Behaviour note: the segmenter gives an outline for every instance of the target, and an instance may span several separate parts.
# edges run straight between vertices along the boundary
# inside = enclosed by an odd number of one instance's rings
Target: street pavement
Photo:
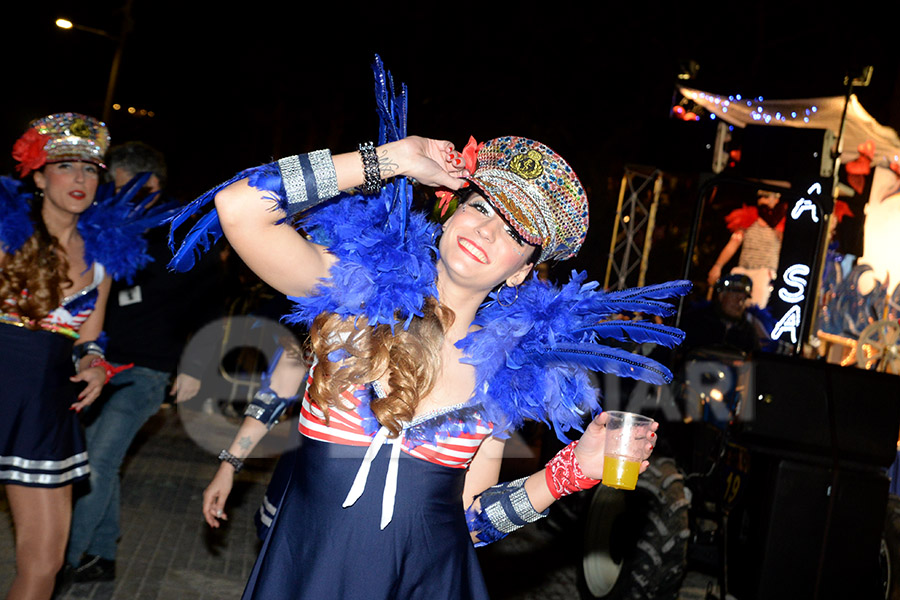
[[[201,495],[219,465],[211,450],[191,439],[176,408],[165,407],[145,425],[129,452],[124,468],[122,484],[122,527],[116,581],[73,585],[56,596],[56,600],[181,600],[239,600],[259,548],[252,516],[260,504],[275,459],[251,459],[237,478],[228,506],[229,522],[218,530],[212,530],[200,519]],[[576,581],[577,542],[549,526],[532,525],[478,552],[493,600],[567,600],[578,598]],[[14,575],[14,547],[12,525],[4,494],[0,494],[0,591],[4,594]],[[690,573],[679,597],[683,600],[700,600],[704,597],[708,578]]]

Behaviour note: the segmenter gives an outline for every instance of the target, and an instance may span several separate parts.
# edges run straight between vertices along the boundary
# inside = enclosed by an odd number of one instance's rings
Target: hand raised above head
[[[421,184],[437,187],[444,187],[455,190],[461,188],[464,182],[461,177],[469,175],[461,155],[450,141],[432,139],[415,136],[410,136],[401,140],[387,144],[379,148],[379,165],[382,177],[386,178],[396,175],[404,175],[415,179]]]

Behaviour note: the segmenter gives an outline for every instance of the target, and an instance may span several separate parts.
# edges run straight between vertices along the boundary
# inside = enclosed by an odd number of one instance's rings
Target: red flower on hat
[[[484,145],[484,142],[478,144],[473,136],[472,135],[461,153],[465,163],[465,167],[469,174],[474,173],[477,168],[477,155]],[[455,194],[453,192],[443,189],[439,189],[434,193],[439,199],[439,205],[441,208],[441,217],[445,215],[449,207],[451,201]],[[461,187],[467,187],[468,183],[466,180]]]
[[[25,177],[28,173],[41,167],[46,163],[47,155],[44,149],[45,141],[45,136],[34,129],[28,129],[16,142],[13,147],[12,156],[19,163],[15,166],[21,177]]]
[[[474,137],[470,135],[470,138],[463,150],[462,154],[466,167],[470,174],[473,174],[477,168],[477,154],[483,147],[485,142],[477,143]]]

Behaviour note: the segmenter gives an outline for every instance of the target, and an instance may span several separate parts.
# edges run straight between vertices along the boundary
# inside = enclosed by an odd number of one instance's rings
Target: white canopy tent
[[[829,97],[783,100],[767,100],[760,97],[746,98],[739,96],[722,96],[687,87],[679,86],[679,93],[731,125],[742,128],[749,124],[828,129],[838,135],[845,104],[847,108],[843,140],[843,163],[857,158],[857,147],[870,140],[875,143],[875,166],[886,167],[892,162],[900,160],[900,137],[894,129],[880,124],[863,108],[855,94],[851,94],[848,104],[845,97]]]

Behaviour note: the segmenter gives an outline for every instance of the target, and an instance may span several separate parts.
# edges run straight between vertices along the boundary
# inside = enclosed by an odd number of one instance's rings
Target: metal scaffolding
[[[663,174],[659,169],[644,168],[631,166],[626,168],[622,179],[613,229],[604,284],[604,288],[619,290],[631,287],[644,285],[660,193],[662,188]],[[637,271],[637,281],[633,280]]]

